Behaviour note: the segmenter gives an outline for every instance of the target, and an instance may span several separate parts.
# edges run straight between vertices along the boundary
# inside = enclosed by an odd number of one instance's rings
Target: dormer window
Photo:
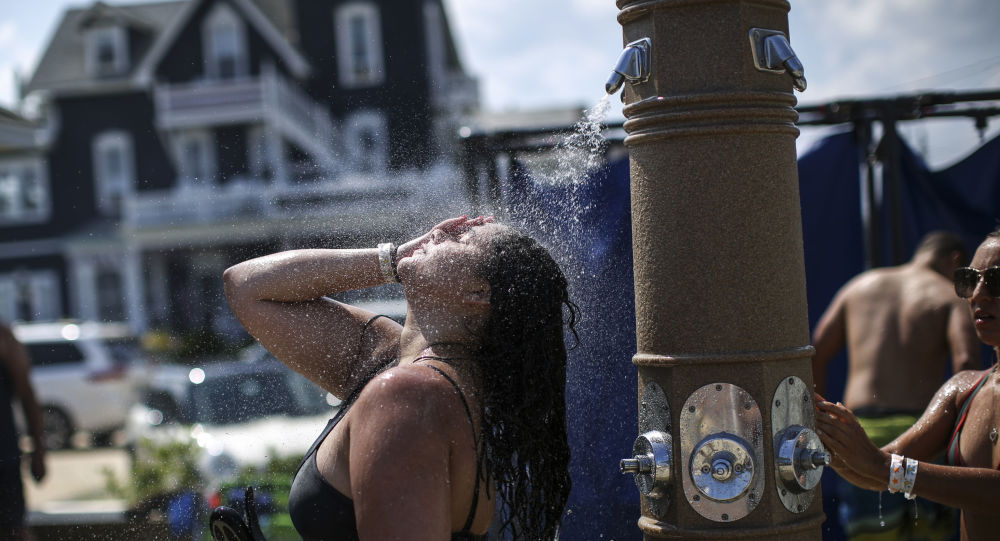
[[[86,56],[88,72],[93,77],[104,77],[115,76],[123,74],[128,70],[129,62],[126,30],[120,26],[101,26],[91,28],[87,34]]]
[[[203,35],[205,66],[205,71],[207,79],[222,80],[238,78],[248,74],[248,59],[246,43],[246,32],[242,21],[230,7],[224,3],[218,3],[205,21],[203,28]]]
[[[380,17],[378,9],[373,3],[347,3],[337,10],[335,19],[339,82],[346,88],[355,88],[379,85],[385,80]]]

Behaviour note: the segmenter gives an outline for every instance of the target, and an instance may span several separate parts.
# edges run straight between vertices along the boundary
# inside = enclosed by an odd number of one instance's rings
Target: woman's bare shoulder
[[[935,398],[937,400],[947,400],[957,405],[957,404],[990,369],[983,370],[964,370],[957,373],[947,380],[937,392]]]
[[[368,383],[358,397],[357,407],[368,410],[393,412],[394,421],[417,421],[431,424],[450,423],[454,415],[461,413],[454,387],[441,374],[427,366],[416,364],[406,364],[385,370]]]

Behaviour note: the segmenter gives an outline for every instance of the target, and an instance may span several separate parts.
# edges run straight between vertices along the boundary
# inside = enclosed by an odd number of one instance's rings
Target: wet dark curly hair
[[[547,540],[555,538],[571,486],[569,471],[570,454],[566,429],[565,390],[567,348],[564,341],[564,307],[568,325],[576,340],[575,326],[579,309],[569,300],[567,280],[558,265],[546,249],[525,233],[503,225],[489,240],[481,273],[491,286],[491,314],[484,327],[479,355],[484,376],[483,419],[483,468],[488,481],[497,488],[500,501],[501,534],[511,534],[515,540]]]

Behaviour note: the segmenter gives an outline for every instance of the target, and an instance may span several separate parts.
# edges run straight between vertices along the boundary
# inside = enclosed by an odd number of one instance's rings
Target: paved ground
[[[106,489],[106,470],[121,480],[126,480],[129,473],[130,461],[129,454],[122,448],[93,448],[48,452],[47,457],[47,476],[39,485],[26,474],[24,483],[26,503],[29,511],[51,512],[71,505],[80,506],[100,507],[102,503],[106,507],[111,496]]]

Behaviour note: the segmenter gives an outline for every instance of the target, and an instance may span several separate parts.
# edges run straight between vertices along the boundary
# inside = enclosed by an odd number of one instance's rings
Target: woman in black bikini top
[[[1000,530],[1000,516],[995,495],[1000,493],[1000,377],[995,366],[988,370],[966,370],[955,375],[939,389],[918,422],[894,441],[880,449],[868,439],[851,411],[841,405],[817,400],[817,429],[824,444],[833,455],[833,467],[843,478],[860,487],[878,491],[899,491],[961,509],[961,537],[963,541],[996,539]],[[988,235],[978,248],[969,267],[956,270],[954,277],[956,292],[960,297],[968,299],[978,337],[1000,356],[1000,228]],[[941,452],[947,452],[948,466],[931,463]]]
[[[305,539],[342,540],[477,540],[489,532],[521,539],[554,539],[570,488],[564,400],[566,350],[563,340],[563,310],[567,306],[571,330],[576,317],[562,272],[546,250],[525,234],[487,219],[462,217],[443,221],[426,234],[398,247],[383,243],[378,249],[288,251],[248,261],[227,269],[224,280],[230,305],[247,330],[282,361],[346,402],[313,444],[293,482],[289,503],[294,525]],[[401,283],[408,307],[405,326],[325,296],[397,281]]]

